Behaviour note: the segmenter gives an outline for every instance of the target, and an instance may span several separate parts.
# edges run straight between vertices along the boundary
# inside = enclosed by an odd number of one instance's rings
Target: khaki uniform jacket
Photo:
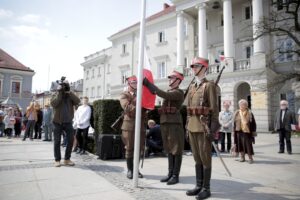
[[[218,106],[218,102],[216,90],[216,87],[214,83],[203,78],[203,82],[199,85],[193,84],[189,87],[188,96],[187,94],[188,102],[188,107],[193,107],[204,106],[209,107],[209,114],[211,117],[211,121],[218,123],[218,113],[219,115]],[[187,127],[188,131],[193,132],[205,132],[204,125],[202,121],[200,119],[200,115],[190,115],[192,116],[188,116],[188,123]]]
[[[63,96],[63,94],[59,92],[55,92],[57,93],[52,96],[50,103],[53,108],[53,115],[54,113],[53,122],[56,123],[60,124],[65,123],[71,123],[74,117],[74,106],[79,104],[80,102],[80,100],[74,93],[70,92],[68,94],[64,94],[67,96]],[[67,118],[63,119],[63,116],[67,116]],[[63,114],[66,110],[68,113]]]
[[[120,97],[120,102],[121,106],[123,109],[125,114],[124,115],[123,124],[122,122],[121,130],[132,131],[134,131],[135,127],[135,121],[136,103],[136,98],[134,95],[127,91],[126,91],[122,93]],[[142,115],[141,124],[143,125],[144,123],[144,119],[146,114],[144,109],[142,109]],[[141,129],[145,129],[143,128],[145,127],[141,126]]]
[[[158,96],[164,98],[163,105],[162,103],[162,108],[171,107],[175,107],[176,109],[176,113],[172,114],[168,113],[162,113],[160,116],[160,122],[161,124],[168,123],[177,123],[182,124],[182,117],[180,111],[181,105],[183,104],[184,98],[184,92],[180,89],[171,89],[167,91],[163,91],[157,88],[156,92]]]

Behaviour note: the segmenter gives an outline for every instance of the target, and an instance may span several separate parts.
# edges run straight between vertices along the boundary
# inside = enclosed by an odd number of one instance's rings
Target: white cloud
[[[11,29],[13,32],[19,36],[21,36],[27,38],[37,40],[35,39],[42,40],[46,39],[50,37],[50,34],[48,30],[47,29],[43,29],[35,26],[20,25],[18,26],[12,26]]]
[[[34,24],[38,24],[41,20],[41,16],[34,14],[27,14],[19,18],[20,21],[25,23]]]
[[[9,10],[1,9],[0,10],[0,19],[9,18],[13,16],[13,12]]]

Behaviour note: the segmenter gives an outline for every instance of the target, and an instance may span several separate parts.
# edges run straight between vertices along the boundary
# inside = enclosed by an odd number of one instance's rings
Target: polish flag
[[[155,107],[155,101],[156,95],[152,94],[147,87],[143,86],[142,101],[142,107],[149,110],[153,110]],[[154,83],[153,74],[152,76],[151,66],[147,53],[145,46],[144,49],[144,63],[143,76],[147,78],[151,83]]]

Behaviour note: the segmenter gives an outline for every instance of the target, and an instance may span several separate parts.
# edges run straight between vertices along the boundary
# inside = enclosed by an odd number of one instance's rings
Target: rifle
[[[120,130],[123,120],[125,114],[124,110],[121,114],[111,126],[112,129],[117,132]]]

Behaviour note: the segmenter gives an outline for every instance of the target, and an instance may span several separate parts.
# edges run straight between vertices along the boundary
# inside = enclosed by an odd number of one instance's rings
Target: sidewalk
[[[31,141],[27,140],[24,142],[19,139],[12,139],[0,138],[0,200],[42,200],[47,199],[66,200],[127,199],[153,199],[157,200],[164,199],[196,199],[185,195],[185,191],[193,187],[195,182],[194,162],[191,155],[184,155],[180,177],[180,183],[172,186],[160,183],[159,179],[167,173],[167,159],[151,157],[145,160],[144,169],[141,170],[145,178],[139,180],[139,188],[132,188],[132,181],[127,179],[125,169],[125,160],[116,160],[104,161],[96,159],[96,156],[90,155],[80,156],[72,153],[72,160],[77,164],[73,167],[63,167],[57,168],[53,167],[53,146],[52,142]],[[278,154],[278,134],[260,134],[254,147],[255,154],[254,159],[254,164],[242,163],[238,162],[227,154],[223,154],[224,160],[234,177],[228,177],[218,157],[213,157],[213,168],[211,185],[212,195],[211,199],[231,199],[235,200],[253,199],[257,200],[274,199],[300,199],[300,138],[292,138],[293,155],[283,154]]]

